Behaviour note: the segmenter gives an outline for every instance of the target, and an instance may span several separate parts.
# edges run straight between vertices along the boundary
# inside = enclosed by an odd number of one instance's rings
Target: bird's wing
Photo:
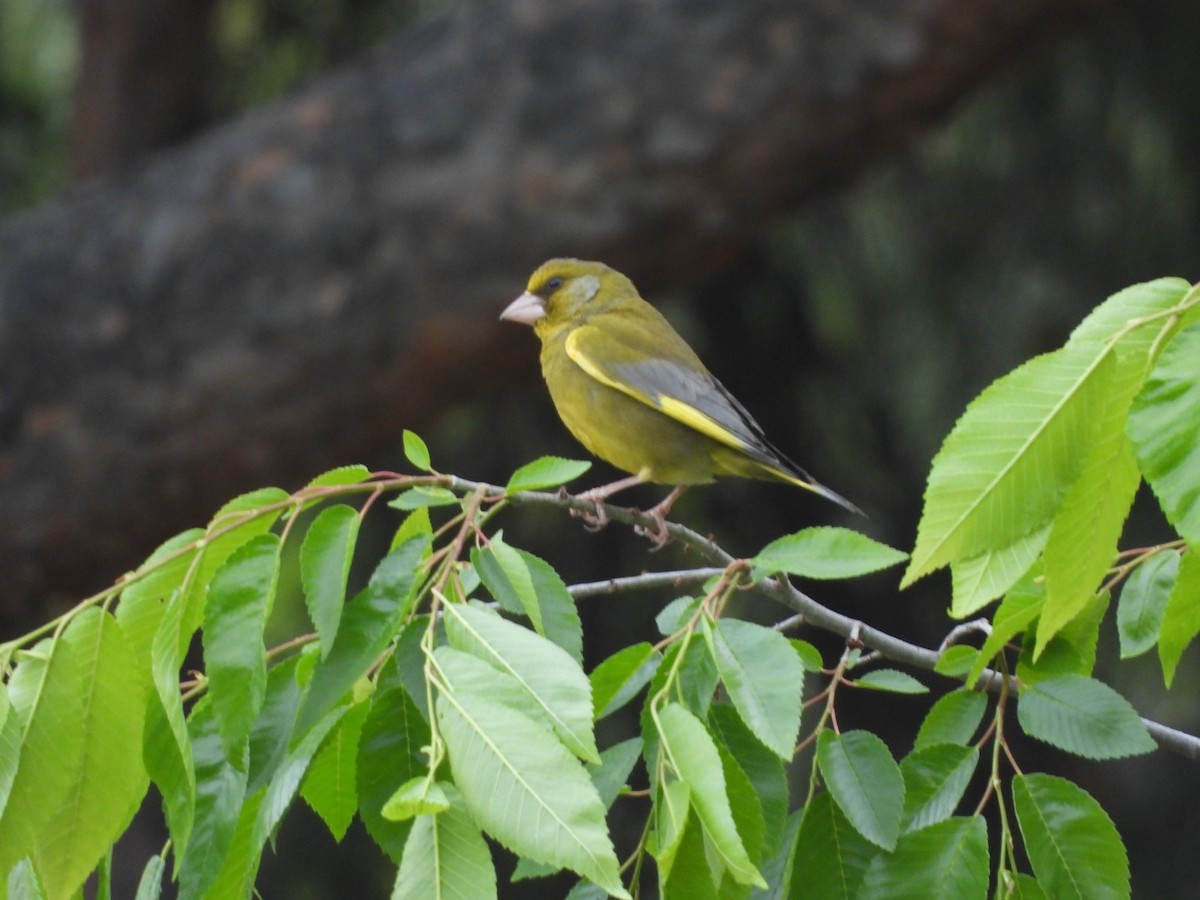
[[[566,351],[569,357],[591,377],[652,407],[725,445],[778,464],[780,460],[767,441],[761,428],[745,409],[703,365],[689,346],[668,326],[667,337],[656,328],[652,337],[638,320],[606,314],[572,330],[566,340]]]

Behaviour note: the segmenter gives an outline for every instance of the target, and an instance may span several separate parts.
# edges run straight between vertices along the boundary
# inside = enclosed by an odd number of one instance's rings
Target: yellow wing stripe
[[[661,394],[651,397],[632,386],[613,379],[603,372],[582,350],[580,336],[585,327],[571,331],[566,340],[565,348],[569,358],[594,379],[607,386],[620,391],[644,403],[662,411],[670,417],[727,446],[740,450],[750,448],[748,444],[700,410],[675,398]]]

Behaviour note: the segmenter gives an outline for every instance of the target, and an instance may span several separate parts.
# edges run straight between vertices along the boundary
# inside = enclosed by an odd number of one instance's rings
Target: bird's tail
[[[798,487],[811,491],[831,501],[852,513],[866,517],[865,512],[856,505],[831,489],[810,478],[806,480],[789,473],[786,480]]]
[[[780,453],[773,447],[769,447],[775,453],[777,461],[758,461],[769,477],[780,479],[821,496],[852,513],[866,517],[865,512],[856,505],[836,492],[820,483],[802,468]]]

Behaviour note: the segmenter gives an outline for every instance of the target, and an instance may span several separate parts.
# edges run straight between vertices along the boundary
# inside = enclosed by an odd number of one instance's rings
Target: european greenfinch
[[[660,547],[667,539],[665,516],[688,485],[712,482],[720,474],[779,481],[812,491],[856,513],[856,506],[819,483],[770,444],[757,422],[708,369],[663,316],[640,296],[630,279],[602,263],[565,258],[548,260],[533,273],[523,294],[505,308],[499,318],[531,325],[541,343],[540,364],[555,408],[568,430],[593,454],[632,475],[578,496],[597,505],[591,521],[598,528],[608,521],[601,502],[616,492],[646,481],[676,486],[660,504],[646,511],[657,527],[642,531]]]

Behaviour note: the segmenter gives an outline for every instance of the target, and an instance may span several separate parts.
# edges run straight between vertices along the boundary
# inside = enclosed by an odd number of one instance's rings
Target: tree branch
[[[909,642],[828,608],[797,588],[783,575],[756,582],[755,589],[798,613],[803,622],[847,639],[854,637],[873,650],[898,663],[937,674],[935,668],[940,655],[938,651]],[[736,560],[712,540],[678,523],[668,522],[667,527],[672,537],[723,568],[695,569],[696,579],[689,579],[686,572],[649,573],[571,587],[573,596],[585,597],[618,590],[646,589],[682,583],[688,580],[705,581]],[[1143,717],[1142,722],[1159,746],[1191,760],[1200,762],[1200,738]],[[547,505],[566,510],[575,509],[590,510],[593,503],[541,492],[512,494],[508,499],[515,504]],[[638,510],[606,505],[606,510],[611,520],[625,525],[654,524]],[[979,686],[992,693],[999,693],[1003,676],[993,669],[984,669]],[[452,486],[456,491],[470,489],[475,483],[455,478]],[[488,486],[489,492],[503,493],[503,488]],[[793,625],[796,616],[786,620]]]

